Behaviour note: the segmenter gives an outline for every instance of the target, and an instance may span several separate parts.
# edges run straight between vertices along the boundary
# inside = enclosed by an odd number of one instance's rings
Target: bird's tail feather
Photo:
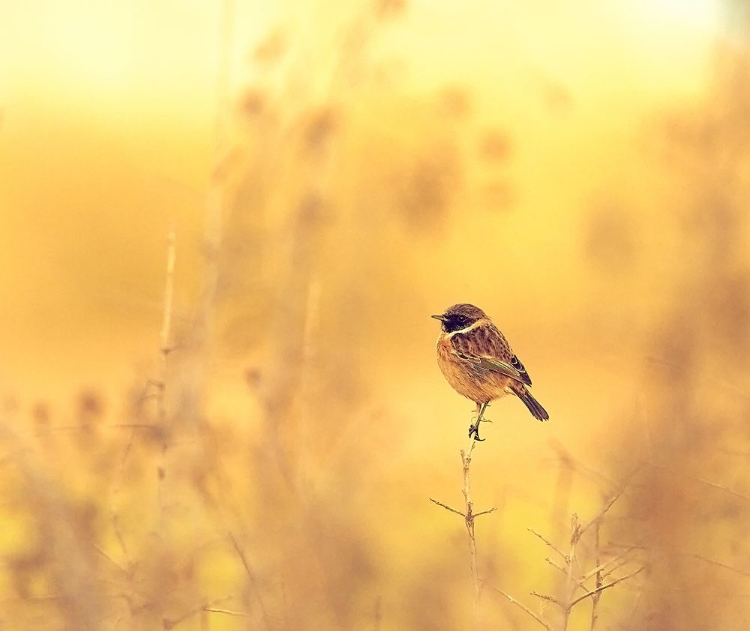
[[[526,406],[534,417],[541,421],[549,420],[549,416],[547,412],[542,406],[523,385],[519,388],[514,388],[514,392]]]

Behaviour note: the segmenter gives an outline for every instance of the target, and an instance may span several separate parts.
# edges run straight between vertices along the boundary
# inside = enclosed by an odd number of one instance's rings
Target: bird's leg
[[[469,434],[470,439],[473,435],[476,441],[481,442],[485,440],[479,437],[479,427],[480,423],[484,420],[483,415],[489,402],[483,403],[477,403],[477,418],[475,424],[470,425]]]

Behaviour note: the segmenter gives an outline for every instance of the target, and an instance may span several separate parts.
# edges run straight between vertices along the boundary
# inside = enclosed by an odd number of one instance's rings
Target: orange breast
[[[461,359],[454,351],[450,340],[444,332],[437,340],[437,359],[439,367],[449,384],[460,394],[475,402],[484,403],[508,394],[508,389],[511,379],[499,373],[481,368],[469,361]]]

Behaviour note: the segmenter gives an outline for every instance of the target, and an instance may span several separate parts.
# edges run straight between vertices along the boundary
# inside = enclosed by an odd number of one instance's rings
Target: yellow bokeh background
[[[0,363],[2,619],[12,629],[532,629],[742,629],[750,612],[748,515],[750,276],[746,203],[750,178],[748,6],[742,2],[426,2],[418,0],[110,3],[39,0],[0,6]],[[494,402],[470,468],[475,510],[498,509],[475,522],[480,596],[473,593],[468,534],[462,520],[428,501],[431,497],[463,510],[461,459],[473,405],[448,388],[434,362],[438,323],[428,317],[459,301],[477,304],[501,327],[534,379],[533,393],[551,414],[549,423],[537,423],[516,398]],[[166,358],[161,351],[169,231],[176,239]],[[585,532],[571,558],[571,516],[586,525],[616,496],[611,508]],[[563,615],[560,604],[622,578]],[[552,566],[569,564],[571,577]]]

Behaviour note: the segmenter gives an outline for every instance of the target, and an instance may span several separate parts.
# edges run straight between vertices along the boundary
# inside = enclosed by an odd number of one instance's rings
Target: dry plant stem
[[[250,584],[258,602],[265,629],[271,629],[268,616],[255,575],[251,568],[246,556],[240,547],[236,539],[230,530],[227,535],[247,574]]]
[[[138,406],[148,398],[146,392],[150,386],[156,389],[158,425],[163,432],[166,421],[166,387],[168,364],[168,357],[171,350],[169,342],[171,334],[171,326],[174,297],[174,275],[176,255],[176,232],[173,224],[168,232],[167,243],[167,258],[165,288],[160,335],[160,356],[159,379],[148,379],[144,389],[138,400]],[[120,525],[120,517],[117,503],[126,464],[133,446],[136,429],[147,429],[153,431],[156,427],[151,424],[118,424],[113,427],[128,427],[131,431],[118,467],[117,480],[112,492],[111,512],[113,530],[117,541],[130,567],[131,563],[124,537]],[[161,481],[164,468],[163,462],[167,445],[164,441],[161,454],[162,462],[159,468],[160,490],[161,495]]]
[[[495,511],[495,507],[475,513],[473,509],[473,501],[471,495],[471,467],[472,453],[476,443],[476,434],[471,434],[468,448],[460,451],[463,474],[463,486],[462,491],[465,502],[465,510],[462,512],[430,497],[431,501],[447,510],[463,517],[469,538],[470,554],[470,561],[474,591],[473,606],[475,612],[481,591],[477,565],[477,553],[474,521],[477,517]],[[477,426],[483,421],[482,414],[485,408],[481,408],[477,421]]]
[[[206,612],[213,613],[218,613],[238,617],[249,617],[249,614],[244,612],[218,608],[212,607],[207,607],[203,610]]]
[[[159,504],[163,509],[164,505],[163,490],[163,483],[166,473],[166,454],[168,446],[166,429],[167,421],[167,408],[166,403],[168,360],[170,352],[170,340],[174,293],[174,276],[176,253],[176,235],[174,225],[169,230],[167,242],[167,261],[162,326],[160,334],[160,355],[161,359],[160,376],[158,383],[158,421],[162,438],[162,444],[158,472],[159,488],[158,486]]]
[[[574,569],[576,561],[576,548],[584,529],[580,525],[578,521],[578,516],[574,513],[571,520],[571,527],[570,550],[566,558],[566,565],[567,569],[565,586],[564,590],[565,596],[564,602],[562,603],[563,611],[562,631],[566,631],[568,626],[569,618],[576,589],[578,584],[574,575]]]
[[[641,567],[637,570],[614,580],[607,584],[603,584],[604,577],[624,564],[627,560],[620,562],[627,553],[603,563],[600,558],[600,525],[602,519],[621,495],[621,490],[611,498],[599,513],[584,526],[579,525],[577,514],[573,514],[571,522],[570,552],[565,556],[566,580],[564,602],[558,604],[563,610],[563,617],[561,627],[562,631],[567,631],[571,611],[578,604],[588,598],[592,598],[592,605],[591,630],[594,630],[598,617],[598,604],[602,592],[619,583],[636,575],[646,568]],[[577,561],[576,556],[577,545],[581,538],[591,527],[594,527],[595,539],[596,569],[577,578],[574,574],[574,567]],[[596,587],[592,590],[587,590],[584,585],[584,581],[592,576],[596,575]],[[577,588],[583,588],[585,593],[577,597],[575,596]],[[612,564],[616,565],[605,574],[604,569]]]
[[[168,364],[168,357],[171,350],[170,339],[174,292],[174,276],[176,253],[176,233],[173,225],[169,232],[167,242],[168,246],[163,315],[162,326],[160,336],[160,353],[161,357],[160,378],[158,383],[159,393],[159,421],[162,426],[166,423],[166,405],[165,401]]]
[[[477,565],[477,558],[475,533],[473,507],[473,502],[471,498],[471,488],[470,469],[472,452],[476,442],[476,435],[472,435],[470,441],[468,449],[460,451],[462,461],[463,475],[463,487],[462,491],[465,499],[465,512],[464,516],[469,540],[471,560],[471,566],[474,588],[474,606],[475,608],[479,597],[479,583]]]
[[[534,591],[530,592],[530,596],[531,595],[545,601],[550,602],[557,605],[561,607],[563,606],[558,599],[551,596]]]
[[[605,584],[604,579],[629,562],[629,553],[637,546],[629,546],[626,551],[605,561],[601,561],[600,532],[601,521],[621,494],[620,491],[609,500],[600,512],[585,525],[581,525],[576,514],[572,514],[569,552],[564,553],[543,535],[530,528],[528,530],[564,559],[562,566],[547,556],[546,561],[556,569],[564,574],[566,578],[560,599],[533,591],[531,595],[547,602],[553,603],[559,607],[562,613],[559,624],[554,627],[560,631],[567,631],[571,610],[586,598],[592,598],[592,613],[590,630],[594,631],[598,618],[598,604],[602,592],[642,572],[645,566]],[[583,534],[594,527],[596,568],[583,574],[578,567],[577,548]],[[543,626],[551,631],[553,626],[540,616],[506,593],[493,588],[532,617]],[[595,575],[596,585],[594,589],[589,589],[586,585],[586,581]],[[583,590],[583,594],[576,596],[577,590]]]
[[[596,578],[596,590],[600,590],[592,595],[592,607],[590,631],[595,631],[596,624],[598,620],[598,604],[601,596],[601,588],[603,584],[602,566],[600,556],[600,527],[601,523],[599,520],[595,526],[595,554],[596,570],[595,574]]]
[[[626,564],[631,560],[627,556],[632,549],[631,547],[625,552],[601,563],[596,567],[581,577],[581,581],[586,581],[596,574],[601,573],[601,577],[604,578],[624,565]]]
[[[191,382],[189,393],[192,404],[194,420],[200,419],[204,411],[210,358],[210,344],[212,340],[216,305],[220,280],[220,255],[223,238],[223,225],[226,202],[226,177],[231,161],[231,151],[229,147],[230,101],[230,89],[232,72],[231,53],[234,43],[236,0],[222,0],[221,5],[221,20],[218,40],[216,84],[216,106],[213,130],[213,150],[211,179],[205,200],[204,227],[205,267],[202,294],[193,333],[193,341],[196,357],[192,367]]]
[[[646,546],[627,544],[614,543],[609,544],[616,547],[625,547],[630,549],[634,549],[672,554],[683,557],[695,559],[711,565],[717,567],[724,569],[745,577],[750,577],[750,571],[743,568],[739,568],[704,556],[696,553],[683,552],[666,547]]]
[[[566,555],[554,545],[551,541],[535,530],[531,528],[527,528],[527,530],[536,536],[541,540],[554,551],[558,554],[564,559],[566,559]]]
[[[130,568],[132,564],[120,525],[120,521],[118,504],[118,500],[124,474],[125,466],[135,438],[135,429],[131,429],[129,438],[119,464],[116,482],[112,491],[111,508],[111,514],[113,530],[117,541],[120,546],[122,552],[126,558]]]
[[[592,597],[618,584],[619,583],[635,576],[642,572],[646,568],[643,566],[630,573],[601,586],[582,595],[570,602],[568,606],[569,610],[579,603],[587,598]]]
[[[439,506],[440,506],[462,517],[466,517],[464,513],[453,508],[439,501],[432,498],[430,498],[430,500]]]
[[[610,510],[613,505],[622,495],[622,491],[618,491],[607,503],[601,511],[584,526],[580,527],[580,532],[578,536],[579,538],[592,526],[598,523],[606,514]]]
[[[163,628],[169,630],[179,625],[195,615],[206,611],[213,607],[213,606],[230,599],[230,596],[226,596],[214,600],[191,610],[190,610],[177,618],[167,618],[163,619],[162,624]]]
[[[518,601],[510,595],[503,591],[496,588],[492,588],[492,589],[508,599],[511,603],[515,605],[535,620],[546,629],[549,631],[552,631],[552,626],[537,614],[531,610],[522,603]]]

